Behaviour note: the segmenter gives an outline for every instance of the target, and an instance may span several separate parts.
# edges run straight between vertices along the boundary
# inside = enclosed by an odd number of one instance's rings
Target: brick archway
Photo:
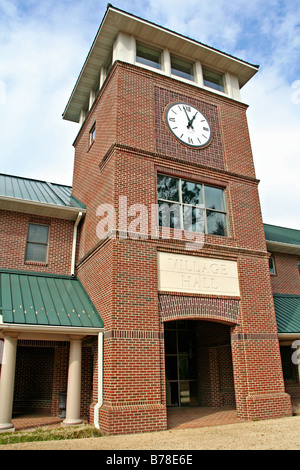
[[[236,325],[238,322],[239,310],[239,299],[237,298],[207,297],[187,295],[165,294],[159,294],[159,304],[161,320],[165,321],[185,319],[195,319],[216,321],[232,325]]]

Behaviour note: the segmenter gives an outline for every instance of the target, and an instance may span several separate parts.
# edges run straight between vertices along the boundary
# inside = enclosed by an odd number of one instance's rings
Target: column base
[[[131,404],[127,405],[104,405],[100,408],[99,423],[101,431],[110,434],[129,434],[134,433],[163,431],[167,430],[167,410],[164,404],[155,404],[135,405]]]
[[[14,425],[11,423],[3,423],[5,424],[0,424],[0,433],[10,432],[14,432],[15,430]]]
[[[286,393],[272,393],[268,394],[249,395],[246,399],[248,419],[250,420],[254,420],[273,419],[285,417],[292,416],[291,396]]]
[[[70,426],[82,424],[82,420],[80,419],[65,419],[61,424],[64,426]]]

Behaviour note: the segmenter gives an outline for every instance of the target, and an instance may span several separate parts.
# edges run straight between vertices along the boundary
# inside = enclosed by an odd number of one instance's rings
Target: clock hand
[[[191,120],[191,122],[192,124],[194,120],[198,112],[199,111],[197,111]]]
[[[190,121],[188,127],[192,127],[190,128],[194,129],[192,123],[193,125],[193,122],[198,112],[198,110]]]
[[[191,127],[191,121],[189,117],[185,108],[186,107],[183,107],[187,117],[188,121],[188,123],[187,128]]]

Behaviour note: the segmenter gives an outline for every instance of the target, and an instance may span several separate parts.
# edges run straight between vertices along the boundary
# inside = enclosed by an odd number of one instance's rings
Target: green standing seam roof
[[[293,229],[277,226],[266,224],[264,224],[265,237],[267,241],[270,241],[282,243],[296,245],[300,245],[300,230]]]
[[[278,332],[279,334],[296,333],[300,333],[300,296],[298,295],[277,294],[273,294],[274,302],[277,324]]]
[[[72,187],[48,182],[15,176],[12,175],[0,174],[0,197],[7,197],[30,201],[67,207],[85,209],[85,206],[72,195]]]
[[[0,270],[0,293],[1,303],[0,312],[3,317],[3,324],[43,325],[65,327],[92,328],[103,328],[103,322],[81,283],[77,278],[66,276],[16,271]]]

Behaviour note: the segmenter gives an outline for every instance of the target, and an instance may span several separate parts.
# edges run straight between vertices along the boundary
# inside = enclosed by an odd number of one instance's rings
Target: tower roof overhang
[[[91,88],[95,85],[100,72],[100,68],[104,66],[111,51],[115,40],[119,32],[125,33],[143,41],[148,42],[161,48],[166,48],[183,56],[198,60],[207,66],[214,67],[233,74],[237,76],[241,89],[257,72],[259,67],[244,61],[226,53],[153,23],[114,7],[108,3],[107,9],[70,97],[63,114],[63,119],[72,121],[79,122],[80,112],[86,105]]]

